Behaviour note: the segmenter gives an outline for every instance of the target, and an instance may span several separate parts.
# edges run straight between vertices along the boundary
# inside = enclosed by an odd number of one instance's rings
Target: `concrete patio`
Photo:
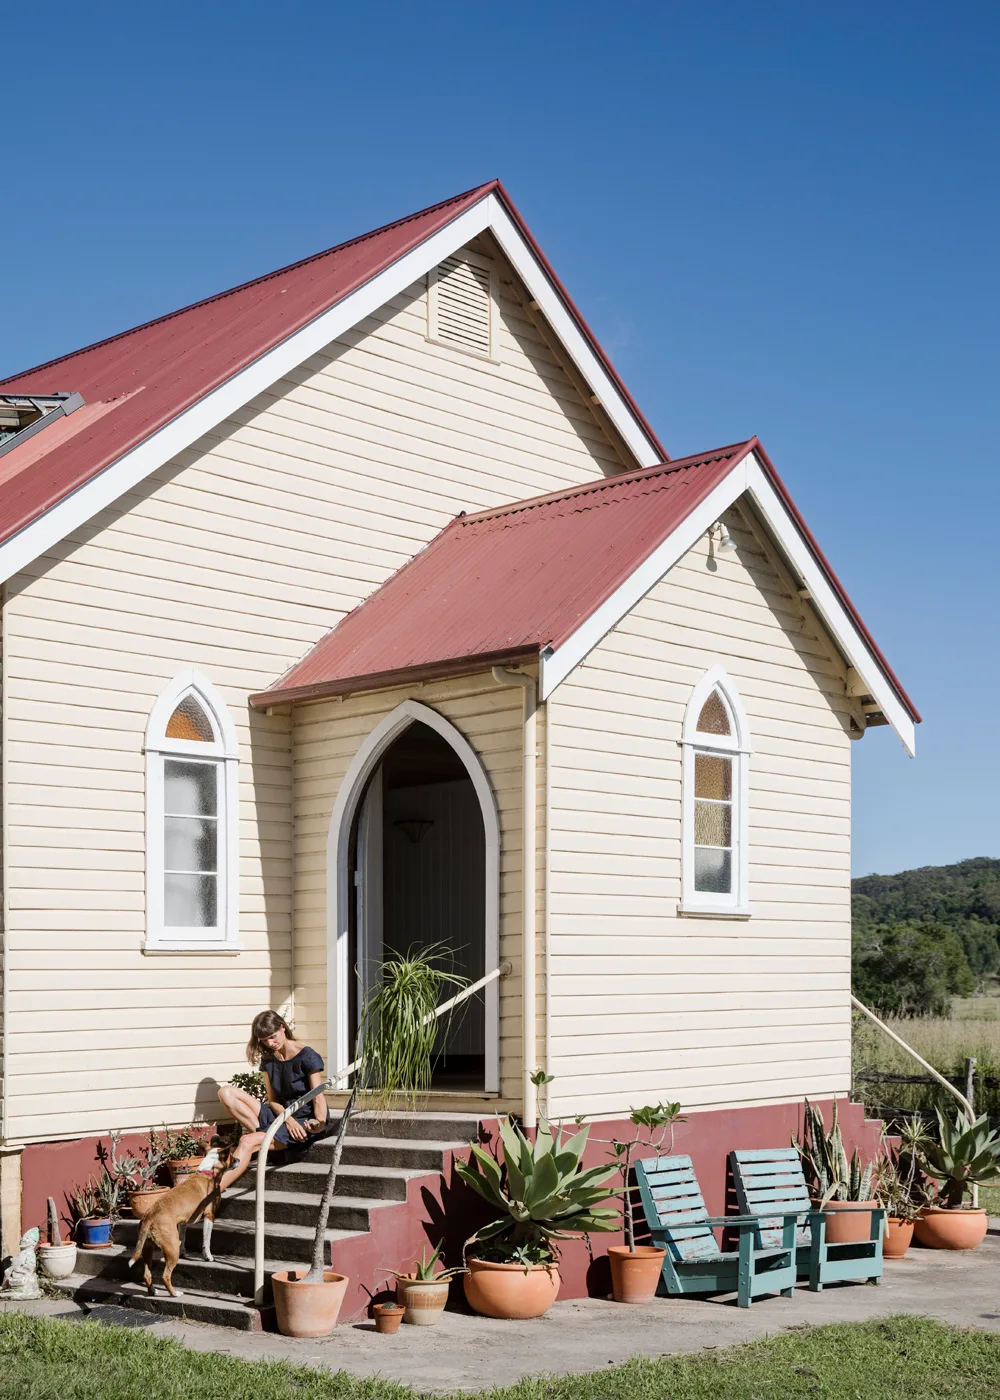
[[[1000,1331],[1000,1220],[995,1220],[981,1249],[969,1254],[912,1249],[904,1261],[887,1261],[882,1286],[840,1285],[815,1294],[800,1286],[793,1299],[766,1299],[743,1311],[730,1300],[659,1299],[646,1307],[629,1307],[595,1299],[559,1303],[543,1318],[533,1322],[503,1322],[449,1311],[435,1328],[402,1327],[396,1337],[379,1337],[372,1322],[341,1325],[330,1338],[307,1341],[162,1319],[124,1308],[96,1306],[87,1309],[52,1298],[32,1304],[0,1304],[55,1316],[147,1327],[157,1336],[171,1337],[194,1349],[254,1359],[276,1359],[369,1377],[378,1376],[411,1385],[416,1391],[442,1393],[507,1385],[525,1376],[596,1371],[637,1356],[653,1357],[732,1345],[804,1325],[863,1321],[900,1313],[919,1314],[957,1325]]]

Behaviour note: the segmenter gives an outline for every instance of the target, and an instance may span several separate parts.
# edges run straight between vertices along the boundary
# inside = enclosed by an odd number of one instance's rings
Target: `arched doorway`
[[[447,965],[473,982],[498,964],[499,832],[492,792],[477,756],[457,729],[432,709],[408,700],[378,725],[355,756],[339,792],[331,822],[329,854],[330,925],[329,972],[330,1059],[339,1069],[352,1062],[361,1002],[389,949],[402,953],[444,943]],[[433,1087],[441,1091],[495,1092],[499,1089],[497,988],[495,981],[449,1022],[438,1042]]]

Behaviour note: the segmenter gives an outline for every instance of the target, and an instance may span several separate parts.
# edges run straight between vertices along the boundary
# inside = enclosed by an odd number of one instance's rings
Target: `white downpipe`
[[[523,726],[522,890],[522,1081],[523,1123],[526,1130],[537,1127],[537,1091],[531,1077],[536,1067],[537,1043],[536,978],[536,744],[537,682],[532,676],[494,665],[491,672],[498,684],[521,686],[524,693]]]
[[[265,1171],[267,1158],[275,1133],[297,1110],[321,1094],[333,1089],[342,1080],[347,1079],[356,1071],[357,1063],[352,1062],[285,1108],[282,1114],[268,1126],[258,1152],[255,1194],[254,1304],[259,1307],[263,1304],[265,1260],[265,1218],[266,1196]],[[496,979],[508,975],[513,968],[507,960],[480,979],[437,1007],[423,1018],[422,1025],[439,1017],[459,1003],[463,1002]]]
[[[954,1097],[958,1100],[971,1123],[975,1121],[975,1115],[972,1105],[966,1097],[872,1011],[851,993],[851,1001],[855,1008],[863,1013],[913,1059],[928,1071],[931,1076]],[[978,1186],[974,1184],[972,1188],[972,1206],[978,1206]]]

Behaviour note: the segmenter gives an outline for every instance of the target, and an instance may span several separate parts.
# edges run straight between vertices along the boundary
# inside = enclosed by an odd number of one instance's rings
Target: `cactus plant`
[[[792,1143],[813,1176],[814,1193],[822,1209],[831,1201],[862,1202],[872,1200],[873,1162],[863,1163],[856,1148],[848,1160],[839,1123],[837,1100],[833,1101],[832,1125],[828,1134],[822,1111],[807,1100],[805,1104],[805,1127],[802,1143],[793,1137]]]

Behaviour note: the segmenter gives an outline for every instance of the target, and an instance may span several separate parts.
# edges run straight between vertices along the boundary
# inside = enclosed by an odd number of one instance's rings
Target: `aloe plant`
[[[499,1128],[503,1154],[502,1164],[477,1143],[471,1144],[472,1157],[468,1163],[456,1162],[457,1174],[501,1215],[473,1235],[465,1246],[484,1244],[486,1249],[477,1251],[481,1256],[529,1264],[550,1261],[554,1254],[554,1242],[597,1232],[616,1231],[621,1220],[617,1210],[599,1207],[612,1193],[605,1184],[616,1174],[616,1167],[603,1165],[584,1169],[581,1162],[590,1131],[586,1127],[564,1141],[561,1128],[554,1131],[545,1121],[540,1125],[534,1145],[509,1118],[501,1118]]]
[[[874,1163],[863,1163],[856,1148],[848,1160],[839,1123],[837,1102],[834,1098],[832,1125],[828,1134],[821,1110],[811,1105],[807,1099],[805,1103],[805,1128],[802,1143],[793,1137],[792,1142],[812,1174],[815,1194],[823,1208],[831,1201],[867,1201],[872,1199]]]
[[[413,1269],[406,1273],[393,1270],[388,1271],[398,1280],[406,1281],[415,1280],[422,1282],[432,1281],[441,1282],[468,1271],[462,1266],[438,1269],[437,1266],[440,1261],[444,1243],[440,1241],[428,1257],[426,1247],[420,1259],[414,1261]]]
[[[990,1130],[986,1114],[973,1121],[963,1112],[959,1112],[953,1125],[937,1107],[940,1144],[927,1143],[921,1148],[927,1174],[942,1183],[939,1189],[939,1203],[946,1208],[956,1209],[961,1207],[965,1194],[972,1186],[1000,1184],[1000,1133]]]

